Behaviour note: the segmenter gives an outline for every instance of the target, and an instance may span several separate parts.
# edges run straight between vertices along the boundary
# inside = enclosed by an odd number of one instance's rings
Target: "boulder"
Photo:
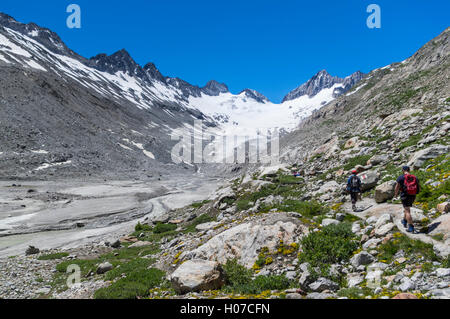
[[[395,189],[396,183],[395,181],[388,181],[376,187],[375,192],[375,201],[378,203],[382,203],[393,198],[395,193]]]
[[[353,274],[349,274],[347,278],[348,287],[351,288],[356,286],[360,284],[364,281],[364,276],[361,274],[355,273],[351,273]]]
[[[361,184],[362,191],[365,191],[370,189],[376,186],[379,180],[380,175],[378,172],[374,171],[368,171],[357,175],[360,177],[362,186]]]
[[[448,213],[450,210],[450,202],[443,202],[445,203],[441,203],[437,205],[437,210],[442,213]]]
[[[320,187],[319,191],[316,193],[332,193],[340,190],[340,185],[335,181],[330,181],[324,184],[324,185]]]
[[[379,217],[375,225],[376,230],[378,228],[379,228],[384,225],[388,223],[392,222],[392,216],[388,213],[386,213]]]
[[[376,229],[375,230],[375,235],[381,237],[383,237],[387,235],[395,226],[395,224],[393,223],[388,223]]]
[[[366,265],[370,264],[375,261],[375,258],[371,255],[368,253],[364,251],[361,252],[355,255],[351,258],[350,262],[354,268],[357,268],[362,265]]]
[[[328,279],[324,278],[320,278],[316,280],[316,281],[309,285],[309,287],[312,291],[317,292],[323,292],[324,290],[328,290],[335,291],[339,289],[339,285],[336,283]]]
[[[113,265],[111,263],[107,262],[100,264],[97,268],[96,273],[99,274],[103,274],[113,269]]]
[[[197,292],[207,290],[216,290],[222,287],[225,283],[222,269],[217,262],[196,259],[198,260],[189,260],[185,262],[170,276],[170,280],[175,291],[179,294],[185,294],[189,292]]]
[[[201,246],[192,251],[186,253],[182,258],[191,259],[201,259],[218,261],[220,263],[225,264],[227,260],[237,258],[239,262],[247,268],[251,268],[257,259],[261,248],[266,247],[271,251],[275,251],[282,240],[285,245],[297,242],[300,234],[308,232],[306,226],[301,225],[300,220],[285,213],[272,213],[274,214],[264,215],[257,219],[251,222],[241,224],[231,228],[215,236]]]
[[[218,222],[210,222],[206,223],[200,224],[195,227],[197,231],[206,231],[212,229],[221,224]]]
[[[419,151],[413,154],[408,164],[410,166],[414,169],[416,169],[422,167],[427,160],[436,158],[437,157],[444,154],[448,154],[450,150],[450,146],[444,145],[436,144],[429,147],[427,148]]]
[[[311,273],[307,270],[303,272],[299,280],[300,287],[305,288],[309,286],[309,284],[311,284],[313,280]]]
[[[355,147],[357,144],[358,146],[359,139],[358,137],[354,137],[350,139],[346,141],[346,142],[344,146],[345,149],[347,149]]]
[[[373,166],[377,165],[381,163],[387,162],[389,159],[388,155],[374,155],[373,157],[368,160],[367,164],[373,165]]]
[[[377,238],[373,238],[371,239],[370,239],[362,245],[362,247],[363,249],[376,248],[381,241],[382,240]]]
[[[450,268],[440,268],[436,269],[436,276],[441,278],[444,277],[449,277],[450,275]]]
[[[404,277],[401,281],[401,283],[399,287],[400,290],[404,292],[406,291],[410,291],[415,289],[415,283],[408,277]]]

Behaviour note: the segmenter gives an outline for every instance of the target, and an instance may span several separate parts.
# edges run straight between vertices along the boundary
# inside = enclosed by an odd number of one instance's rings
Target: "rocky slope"
[[[282,139],[282,165],[249,169],[238,178],[231,179],[206,200],[139,222],[132,233],[113,242],[105,242],[83,249],[63,251],[46,251],[28,250],[29,256],[19,256],[1,261],[0,274],[7,279],[0,289],[4,297],[16,298],[25,296],[19,287],[32,286],[35,293],[26,297],[71,298],[277,298],[301,299],[351,298],[412,299],[421,298],[450,299],[450,173],[449,138],[450,119],[448,42],[449,28],[405,61],[372,71],[350,91],[325,106],[303,121],[300,128]],[[414,204],[413,213],[416,233],[410,235],[401,224],[402,206],[392,193],[396,178],[405,162],[412,166],[423,187]],[[357,169],[362,179],[364,192],[356,212],[352,211],[344,190],[346,179],[351,169]],[[80,266],[82,282],[70,288],[66,286],[67,268],[71,263]],[[26,270],[14,271],[10,265],[15,262],[35,267],[41,274],[38,279],[25,276]]]

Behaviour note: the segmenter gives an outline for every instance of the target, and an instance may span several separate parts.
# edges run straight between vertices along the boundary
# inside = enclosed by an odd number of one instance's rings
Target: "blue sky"
[[[26,0],[0,0],[0,11],[9,14],[21,22],[34,22],[55,31],[71,49],[86,57],[91,57],[99,53],[111,54],[124,47],[140,65],[153,61],[164,75],[182,78],[190,83],[202,86],[211,79],[226,83],[234,94],[246,88],[256,89],[277,103],[290,91],[307,80],[321,69],[326,69],[333,75],[344,77],[358,70],[366,72],[409,57],[424,44],[441,33],[449,24],[450,0],[375,0],[317,1],[285,0],[274,1],[260,0],[223,1],[211,0],[129,0],[125,1],[49,0],[32,1]],[[73,2],[81,6],[82,13],[82,29],[69,29],[66,25],[66,7]],[[366,25],[368,14],[365,9],[371,2],[381,6],[381,29],[369,29]]]

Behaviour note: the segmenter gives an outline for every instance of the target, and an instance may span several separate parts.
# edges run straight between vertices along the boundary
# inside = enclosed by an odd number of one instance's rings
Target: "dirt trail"
[[[390,203],[377,204],[374,199],[367,198],[363,198],[363,200],[357,203],[358,212],[352,212],[351,203],[347,202],[342,207],[346,212],[365,220],[372,216],[380,217],[382,215],[389,213],[400,232],[404,234],[410,238],[419,240],[426,243],[431,244],[444,255],[448,255],[450,252],[450,214],[444,214],[429,223],[427,233],[408,233],[400,221],[403,219],[403,206],[400,204],[388,204]],[[416,208],[412,208],[412,213],[414,222],[420,222],[416,218],[422,215],[422,211]],[[442,234],[443,238],[442,242],[431,237],[438,234]]]

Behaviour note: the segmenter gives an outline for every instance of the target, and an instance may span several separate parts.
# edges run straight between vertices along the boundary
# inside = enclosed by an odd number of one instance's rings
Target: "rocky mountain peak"
[[[308,95],[310,98],[313,97],[322,90],[326,88],[331,88],[334,84],[342,82],[341,78],[331,76],[326,70],[321,70],[309,80],[305,83],[289,93],[283,100],[283,102],[289,101],[300,97],[306,95]]]
[[[246,89],[242,91],[241,90],[240,94],[245,94],[246,97],[251,98],[255,100],[260,103],[263,103],[270,102],[270,100],[262,94],[258,92],[255,90],[250,89]]]
[[[150,78],[155,79],[161,82],[164,82],[165,84],[166,80],[164,76],[163,76],[157,68],[154,63],[149,62],[144,66],[144,70]]]
[[[354,73],[350,76],[344,79],[340,78],[336,76],[332,76],[325,70],[321,70],[316,74],[308,81],[294,90],[289,93],[283,100],[284,102],[296,99],[302,96],[306,95],[311,98],[318,94],[318,93],[324,89],[330,88],[337,84],[342,83],[344,87],[335,89],[333,96],[337,97],[346,92],[364,77],[364,75],[362,72],[358,71]]]
[[[230,91],[229,90],[226,84],[217,82],[218,81],[212,80],[211,80],[202,88],[202,92],[206,94],[207,95],[213,96],[217,96],[221,93],[227,93]]]
[[[120,71],[127,73],[130,75],[136,75],[144,70],[134,61],[128,52],[124,49],[123,49],[111,54],[113,55],[100,54],[90,59],[90,65],[101,71],[110,73],[114,74]]]
[[[154,79],[165,83],[166,81],[165,77],[162,75],[153,63],[147,63],[143,68],[138,64],[135,61],[128,52],[124,49],[123,49],[116,52],[109,56],[103,53],[91,58],[88,63],[88,65],[97,69],[101,71],[111,73],[109,74],[114,74],[121,71],[131,76],[135,76],[149,83],[151,83]]]
[[[78,59],[79,60],[83,60],[83,58],[72,51],[67,47],[57,34],[50,30],[46,28],[41,27],[34,23],[25,24],[17,21],[12,17],[4,13],[0,13],[0,27],[7,28],[20,33],[35,40],[43,45],[51,51],[58,54],[67,55]]]

